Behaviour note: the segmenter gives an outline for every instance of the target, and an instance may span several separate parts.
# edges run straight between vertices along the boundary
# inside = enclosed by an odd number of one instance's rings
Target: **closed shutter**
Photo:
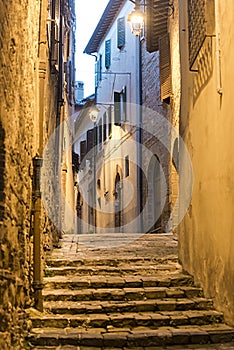
[[[114,92],[114,124],[118,126],[121,124],[121,118],[120,101],[120,93],[116,92]]]
[[[107,70],[110,66],[111,64],[111,39],[107,40],[105,42],[105,66]]]
[[[95,70],[95,77],[96,75],[95,82],[95,86],[97,87],[99,82],[102,80],[102,55],[99,55],[99,58],[97,62],[96,61]]]
[[[107,138],[107,115],[105,111],[103,118],[103,142],[105,142]]]
[[[167,34],[159,38],[159,47],[160,67],[160,80],[161,96],[161,100],[167,103],[170,103],[171,89],[171,74],[170,53],[170,47],[169,34]]]
[[[92,153],[91,150],[93,149],[94,145],[94,129],[91,129],[87,131],[87,155],[89,159],[92,157]]]
[[[126,86],[125,86],[122,91],[123,101],[123,115],[122,117],[125,122],[127,119],[127,91]]]
[[[108,112],[109,126],[109,132],[108,136],[111,136],[112,132],[112,118],[111,107],[108,108]]]
[[[125,17],[124,17],[117,19],[117,46],[120,50],[124,45],[125,47]]]
[[[86,139],[85,141],[81,141],[80,144],[80,157],[81,163],[85,157],[86,153]]]

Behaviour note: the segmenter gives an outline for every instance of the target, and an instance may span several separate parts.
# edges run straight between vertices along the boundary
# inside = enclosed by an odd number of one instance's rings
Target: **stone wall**
[[[35,155],[38,136],[36,119],[37,109],[37,97],[36,74],[38,47],[39,9],[39,2],[18,1],[10,2],[1,0],[0,5],[1,10],[0,31],[0,67],[1,123],[1,194],[0,265],[0,274],[1,278],[0,291],[1,298],[0,303],[0,345],[1,349],[23,348],[22,340],[23,334],[27,329],[27,323],[25,319],[24,309],[31,304],[30,294],[31,290],[31,234],[30,229],[32,194],[32,183],[30,175],[32,171],[32,159]]]
[[[48,16],[48,1],[22,0],[8,1],[0,0],[0,97],[1,103],[0,118],[0,349],[24,349],[24,336],[27,332],[29,327],[25,311],[28,307],[33,306],[32,272],[33,266],[33,207],[32,203],[33,191],[32,185],[33,165],[33,158],[40,153],[56,126],[58,76],[51,71],[46,33],[46,20]],[[51,249],[53,242],[58,241],[58,233],[54,228],[54,223],[46,216],[42,207],[41,216],[42,248]],[[41,93],[41,76],[43,70],[44,94]],[[48,175],[48,182],[54,172]],[[41,53],[42,46],[44,53],[42,58]],[[43,99],[43,105],[39,104]],[[40,40],[44,36],[45,40]]]

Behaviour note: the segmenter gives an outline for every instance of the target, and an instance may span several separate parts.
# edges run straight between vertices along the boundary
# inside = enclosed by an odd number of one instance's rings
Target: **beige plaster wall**
[[[180,131],[190,153],[193,166],[194,178],[194,184],[191,205],[180,227],[179,242],[179,254],[184,268],[195,276],[195,281],[203,285],[206,296],[214,298],[215,306],[224,312],[226,319],[230,324],[234,324],[234,239],[233,230],[234,218],[233,214],[234,204],[234,173],[233,150],[234,120],[233,115],[234,63],[234,3],[227,0],[218,1],[220,18],[221,70],[223,95],[217,94],[217,59],[215,55],[216,43],[216,38],[209,39],[205,45],[206,64],[199,65],[199,73],[189,72],[188,59],[186,13],[186,1],[180,1],[180,26],[182,77],[182,97]],[[181,197],[189,190],[186,180],[186,167],[181,166],[181,175],[180,179]],[[203,86],[199,86],[198,82],[205,79]]]

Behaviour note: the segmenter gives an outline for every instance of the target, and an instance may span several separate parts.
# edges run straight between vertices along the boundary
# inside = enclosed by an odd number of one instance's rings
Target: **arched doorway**
[[[115,189],[114,193],[115,195],[115,228],[119,231],[121,228],[122,223],[121,216],[121,191],[120,180],[121,180],[119,172],[117,172],[115,179]]]
[[[80,191],[79,191],[77,195],[77,207],[76,205],[77,213],[77,234],[82,233],[83,228],[82,225],[82,203],[83,205],[82,197]]]
[[[161,168],[159,159],[157,155],[153,155],[151,159],[149,164],[148,175],[148,223],[150,227],[151,227],[149,231],[152,232],[156,232],[154,233],[160,232],[161,228],[161,220],[162,202],[161,179]]]

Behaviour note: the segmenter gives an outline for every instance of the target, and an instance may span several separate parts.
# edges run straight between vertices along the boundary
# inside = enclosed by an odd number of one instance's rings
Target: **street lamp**
[[[128,21],[131,22],[132,32],[134,35],[139,36],[141,35],[143,28],[145,15],[144,14],[140,9],[140,6],[137,4],[136,3],[134,11],[130,14],[128,16]]]
[[[89,114],[90,120],[94,123],[93,136],[93,220],[94,234],[96,231],[96,124],[100,110],[95,106],[90,110]]]
[[[136,67],[135,71],[136,75],[135,83],[136,91],[136,161],[137,165],[136,172],[137,190],[138,188],[137,197],[137,204],[138,226],[138,230],[140,234],[143,230],[143,225],[141,212],[142,206],[142,179],[141,175],[142,163],[142,152],[141,147],[142,139],[141,124],[142,126],[141,103],[141,60],[140,39],[140,35],[141,35],[144,23],[144,15],[140,9],[140,0],[134,1],[135,5],[134,11],[128,16],[128,21],[131,21],[132,31],[136,38],[136,45],[135,43],[136,51]]]

